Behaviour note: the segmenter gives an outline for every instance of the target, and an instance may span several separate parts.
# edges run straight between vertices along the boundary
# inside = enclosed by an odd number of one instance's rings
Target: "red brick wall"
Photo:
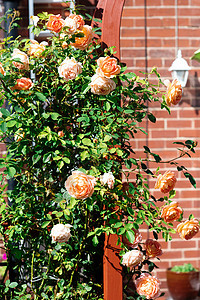
[[[179,34],[178,44],[183,56],[187,61],[191,68],[187,85],[184,89],[183,99],[178,106],[171,108],[171,116],[166,111],[162,111],[157,107],[152,107],[148,108],[157,116],[157,122],[153,124],[149,122],[143,126],[148,128],[148,139],[142,134],[132,142],[134,149],[137,149],[138,155],[142,151],[143,145],[147,143],[153,152],[157,153],[166,160],[176,156],[178,152],[173,144],[174,140],[183,141],[189,139],[193,139],[200,142],[200,64],[190,60],[191,55],[200,47],[200,21],[199,17],[200,13],[200,0],[178,0],[178,19],[179,25],[178,36]],[[145,0],[126,0],[121,25],[121,59],[128,65],[128,70],[139,74],[139,71],[150,71],[152,67],[156,66],[163,79],[172,79],[168,70],[176,56],[175,43],[175,0],[146,0],[146,8],[145,5]],[[193,263],[195,267],[200,267],[200,252],[199,248],[200,244],[200,233],[190,241],[182,241],[176,233],[172,242],[165,243],[161,238],[160,240],[164,252],[159,261],[155,259],[155,263],[161,268],[154,274],[162,281],[162,289],[168,294],[166,287],[166,277],[165,272],[166,268],[178,264],[189,262]],[[184,210],[184,220],[192,213],[198,218],[200,218],[200,162],[199,157],[200,151],[198,147],[195,155],[192,155],[192,160],[187,157],[181,159],[181,164],[185,165],[190,173],[196,178],[197,184],[196,190],[190,185],[188,180],[174,168],[170,168],[175,172],[178,177],[176,188],[176,195],[174,200],[179,202]],[[161,196],[161,192],[153,190],[154,182],[149,182],[153,193],[158,196]],[[160,170],[162,174],[167,166],[163,164]],[[145,241],[146,234],[143,233]]]

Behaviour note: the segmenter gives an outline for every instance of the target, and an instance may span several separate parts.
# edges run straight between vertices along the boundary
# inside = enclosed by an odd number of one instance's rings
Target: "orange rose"
[[[130,268],[132,268],[138,265],[142,262],[143,258],[143,252],[142,252],[138,250],[132,250],[127,252],[123,255],[122,264],[122,265],[126,266]]]
[[[59,33],[65,24],[64,20],[61,18],[60,14],[56,15],[50,15],[47,24],[46,23],[47,29],[48,29],[54,32]]]
[[[154,258],[155,257],[162,255],[162,251],[160,243],[155,240],[149,239],[147,239],[145,243],[146,254],[150,257]]]
[[[159,188],[162,193],[167,193],[174,189],[176,182],[175,174],[174,173],[170,171],[166,171],[163,175],[160,174],[157,179],[157,181],[155,185],[155,189],[157,189]]]
[[[174,79],[171,84],[168,80],[166,84],[167,85],[166,102],[168,106],[175,105],[179,103],[181,99],[182,95],[182,88],[180,82],[176,79]]]
[[[0,72],[4,77],[6,74],[6,73],[2,65],[2,63],[0,63]]]
[[[20,90],[28,90],[33,87],[33,83],[31,79],[29,78],[21,77],[23,78],[17,79],[17,83],[13,88],[13,89]]]
[[[69,18],[74,19],[76,23],[77,27],[78,30],[82,30],[84,25],[85,25],[85,23],[82,16],[80,15],[71,14],[70,16],[69,14]]]
[[[172,222],[179,219],[182,213],[183,213],[183,209],[177,205],[179,205],[179,203],[174,201],[169,204],[171,205],[164,206],[162,210],[161,217],[162,218],[163,218],[165,222]]]
[[[96,73],[101,76],[104,76],[108,78],[111,78],[120,73],[121,68],[118,64],[117,66],[117,59],[109,57],[100,57],[97,61],[98,69],[97,67]]]
[[[157,278],[146,273],[143,273],[139,278],[135,280],[136,290],[139,295],[143,296],[143,295],[148,299],[154,299],[160,296],[160,282]]]
[[[59,76],[63,78],[67,81],[75,79],[78,75],[82,73],[82,64],[78,62],[72,57],[73,58],[66,57],[65,59],[58,68],[58,70]]]
[[[73,43],[71,43],[71,45],[78,49],[83,50],[85,50],[89,45],[92,41],[93,36],[92,27],[88,25],[84,25],[82,30],[78,33],[82,33],[85,35],[82,37],[77,37],[75,38],[75,42]]]
[[[12,59],[16,59],[20,60],[20,62],[16,61],[13,61],[13,65],[17,68],[21,70],[28,70],[29,68],[29,60],[27,54],[23,52],[18,49],[15,48],[13,51],[12,55]]]
[[[90,88],[91,86],[91,92],[98,95],[107,95],[116,88],[116,84],[115,83],[112,79],[106,78],[102,76],[96,74],[92,76],[91,79]]]
[[[29,48],[28,53],[30,56],[39,57],[44,50],[45,52],[45,45],[49,43],[45,42],[41,42],[40,44],[36,41],[35,40],[31,40],[30,43],[30,44]]]
[[[177,227],[177,231],[182,239],[184,240],[188,240],[194,237],[199,231],[200,226],[199,223],[198,219],[194,218],[196,219],[187,220],[184,222],[180,223]]]
[[[70,195],[75,198],[78,199],[85,199],[92,196],[92,195],[94,191],[94,186],[96,183],[95,177],[91,176],[79,171],[74,171],[71,176],[69,176],[65,183],[65,187]]]

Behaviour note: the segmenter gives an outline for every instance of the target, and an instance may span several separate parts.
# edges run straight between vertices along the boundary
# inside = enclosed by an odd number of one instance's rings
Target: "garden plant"
[[[60,15],[50,15],[44,12],[32,17],[32,27],[36,40],[7,38],[2,41],[0,73],[1,90],[0,127],[1,142],[7,143],[7,152],[0,160],[2,170],[1,181],[0,231],[2,235],[8,263],[9,279],[3,278],[0,287],[2,299],[62,299],[103,299],[103,284],[102,277],[103,248],[105,235],[116,234],[121,250],[119,254],[126,282],[134,281],[135,287],[134,294],[128,296],[126,284],[124,288],[124,299],[155,299],[161,294],[159,279],[150,274],[156,266],[150,259],[160,256],[163,252],[157,238],[163,238],[167,241],[171,240],[171,235],[178,231],[182,239],[191,239],[199,230],[199,222],[192,214],[187,220],[183,219],[183,211],[180,204],[174,199],[177,173],[182,172],[195,188],[195,180],[186,168],[182,165],[181,158],[195,152],[196,143],[190,140],[174,142],[178,145],[179,154],[176,158],[165,161],[145,145],[143,157],[137,156],[129,140],[136,138],[137,133],[147,134],[141,123],[147,118],[155,124],[156,118],[147,107],[155,105],[170,113],[170,106],[181,102],[182,90],[178,81],[167,82],[167,88],[163,85],[161,77],[155,68],[148,74],[141,73],[141,77],[126,71],[126,66],[116,59],[114,47],[102,49],[99,39],[94,38],[94,29],[85,24],[83,17],[76,11],[64,20]],[[150,177],[154,178],[156,185],[160,190],[160,198],[156,199],[149,188],[148,181]],[[142,237],[140,228],[144,223],[148,226],[152,238],[145,241]],[[51,30],[51,36],[44,42],[36,41],[41,30]],[[168,163],[169,170],[164,174],[158,170],[164,163]],[[149,166],[151,162],[158,164],[156,169],[150,170]],[[13,180],[13,189],[8,189],[8,180]],[[177,228],[172,227],[175,220],[180,222]],[[12,25],[16,27],[16,21],[13,17]]]

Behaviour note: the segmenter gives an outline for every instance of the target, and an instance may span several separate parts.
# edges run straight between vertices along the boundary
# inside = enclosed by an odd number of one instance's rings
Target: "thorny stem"
[[[79,251],[76,263],[73,270],[71,274],[69,285],[69,287],[71,286],[75,272],[78,266],[79,261],[83,250],[84,242],[86,238],[87,234],[87,230],[88,220],[89,222],[88,217],[88,211],[86,207],[85,223],[84,226],[85,231],[83,239],[80,245]]]
[[[33,274],[34,276],[33,271],[34,260],[35,254],[35,250],[34,250],[32,255],[31,266],[31,290],[32,288]]]

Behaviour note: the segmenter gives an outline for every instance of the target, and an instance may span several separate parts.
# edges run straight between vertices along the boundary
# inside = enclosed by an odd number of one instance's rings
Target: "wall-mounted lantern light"
[[[172,71],[172,75],[173,79],[177,79],[180,82],[182,87],[185,87],[187,82],[188,77],[188,73],[191,68],[189,66],[187,62],[184,58],[182,58],[181,50],[178,50],[177,57],[173,62],[170,68],[169,67],[169,71]]]

